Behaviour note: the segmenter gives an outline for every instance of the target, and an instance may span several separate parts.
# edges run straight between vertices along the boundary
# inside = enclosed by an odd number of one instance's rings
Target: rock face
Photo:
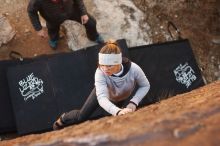
[[[95,5],[96,7],[92,12],[97,19],[99,32],[103,33],[103,34],[106,39],[112,38],[115,39],[125,38],[128,42],[128,46],[136,46],[150,43],[151,41],[149,37],[148,30],[150,29],[147,23],[143,23],[144,19],[144,13],[139,10],[134,4],[132,1],[128,0],[94,0]]]
[[[65,28],[64,29],[66,35],[68,47],[72,50],[75,51],[80,49],[83,48],[93,45],[95,45],[95,43],[89,40],[88,39],[86,35],[85,28],[80,24],[74,21],[68,20],[67,20],[61,25]]]
[[[31,145],[40,146],[68,146],[93,145],[128,146],[132,145],[147,146],[145,145],[158,146],[176,145],[191,146],[199,145],[206,146],[219,145],[220,125],[220,81],[219,81],[187,93],[179,95],[149,106],[143,108],[133,113],[122,116],[111,117],[107,117],[97,120],[85,122],[81,124],[68,127],[61,130],[39,134],[33,134],[10,140],[0,142],[0,146],[27,146]]]
[[[14,37],[15,33],[15,32],[12,28],[10,24],[6,18],[5,16],[4,18],[4,16],[0,14],[0,48],[2,44],[6,44],[8,42]]]
[[[149,44],[151,40],[148,33],[149,27],[147,23],[143,23],[144,19],[144,13],[137,8],[132,1],[124,0],[106,0],[98,1],[100,0],[95,0],[91,2],[85,1],[86,5],[88,5],[88,11],[96,18],[97,22],[97,28],[99,32],[104,38],[107,42],[108,39],[122,39],[122,38],[127,40],[128,46],[136,46],[140,45]],[[83,26],[77,23],[72,22],[68,21],[63,24],[66,31],[68,43],[69,48],[73,50],[90,46],[94,44],[94,42],[89,41],[86,37],[85,31]]]

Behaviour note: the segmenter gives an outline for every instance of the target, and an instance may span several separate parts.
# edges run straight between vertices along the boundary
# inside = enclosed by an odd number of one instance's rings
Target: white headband
[[[99,53],[99,64],[102,65],[117,65],[122,63],[122,54],[121,53],[119,54],[105,54]]]

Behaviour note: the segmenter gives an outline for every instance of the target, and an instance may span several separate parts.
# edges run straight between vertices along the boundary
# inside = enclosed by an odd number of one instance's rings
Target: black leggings
[[[65,126],[73,124],[77,124],[83,122],[87,120],[89,120],[90,116],[94,113],[96,109],[100,107],[100,106],[97,99],[95,88],[94,88],[90,94],[86,101],[80,110],[73,110],[64,114],[63,118],[62,116],[62,121],[64,125]],[[129,97],[128,99],[122,101],[114,104],[119,107],[123,107],[126,106],[129,101]],[[102,113],[102,116],[110,116],[110,114],[103,109],[101,108],[104,111],[100,112]]]
[[[62,122],[65,124],[63,125],[75,124],[88,120],[89,118],[93,113],[99,106],[96,95],[95,91],[95,87],[90,94],[86,101],[80,110],[73,110],[64,114],[63,118],[62,116]]]

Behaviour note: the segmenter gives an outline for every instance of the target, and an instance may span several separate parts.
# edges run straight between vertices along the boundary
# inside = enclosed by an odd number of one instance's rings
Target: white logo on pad
[[[180,64],[176,69],[175,68],[173,72],[174,72],[176,79],[176,81],[180,83],[185,85],[187,89],[188,87],[189,89],[189,87],[192,83],[192,82],[196,80],[198,78],[195,75],[195,73],[191,66],[189,66],[187,62],[184,65]]]
[[[32,72],[30,75],[29,75],[25,78],[19,81],[20,88],[19,89],[21,94],[24,98],[24,101],[26,101],[30,98],[34,99],[33,100],[38,96],[42,94],[44,92],[43,87],[43,82],[42,80],[37,78],[37,76],[36,78]]]

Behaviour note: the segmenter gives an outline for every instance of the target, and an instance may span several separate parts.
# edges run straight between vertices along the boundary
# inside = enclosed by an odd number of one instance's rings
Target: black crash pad
[[[80,108],[93,88],[94,86],[94,75],[97,65],[98,52],[101,46],[97,45],[78,51],[71,53],[64,53],[35,58],[29,63],[13,65],[8,70],[8,80],[10,91],[10,96],[18,132],[20,134],[34,133],[40,131],[51,129],[53,121],[62,113],[73,109]],[[125,40],[120,40],[119,43],[123,49],[124,56],[129,56],[130,59],[140,65],[150,82],[151,86],[150,90],[146,97],[141,104],[142,106],[157,102],[170,96],[190,91],[204,85],[201,74],[196,62],[190,45],[188,40],[175,41],[159,44],[140,46],[134,47],[127,49]],[[25,100],[20,91],[21,89],[25,94],[25,83],[30,81],[33,82],[28,84],[30,85],[34,82],[31,94],[34,96],[31,96]],[[100,116],[99,109],[93,116]],[[37,85],[38,90],[35,90]]]
[[[31,61],[31,59],[26,59],[25,61],[21,62],[17,60],[6,60],[0,61],[0,117],[1,115],[0,122],[0,133],[11,132],[17,131],[16,130],[15,120],[12,108],[12,104],[10,98],[10,94],[7,77],[7,68],[10,67],[15,66],[19,64],[21,65],[22,64],[30,63]]]
[[[98,57],[98,53],[102,45],[97,45],[95,46],[89,47],[82,50],[76,51],[72,53],[66,53],[58,54],[50,56],[45,56],[40,58],[36,58],[33,62],[28,64],[15,66],[8,69],[8,79],[12,104],[18,133],[20,134],[24,134],[47,130],[51,129],[53,123],[58,117],[61,113],[66,112],[70,110],[80,108],[94,87],[94,77],[95,71],[97,67]],[[119,40],[118,43],[121,48],[122,48],[124,56],[127,56],[127,46],[125,40]],[[92,118],[100,115],[95,114]]]
[[[151,88],[149,92],[142,102],[142,105],[145,105],[157,102],[161,100],[169,97],[178,94],[190,91],[204,85],[204,84],[200,70],[197,64],[191,47],[189,42],[186,38],[185,40],[181,40],[157,44],[140,46],[129,48],[129,53],[130,59],[138,64],[144,71],[148,78],[151,85]]]

